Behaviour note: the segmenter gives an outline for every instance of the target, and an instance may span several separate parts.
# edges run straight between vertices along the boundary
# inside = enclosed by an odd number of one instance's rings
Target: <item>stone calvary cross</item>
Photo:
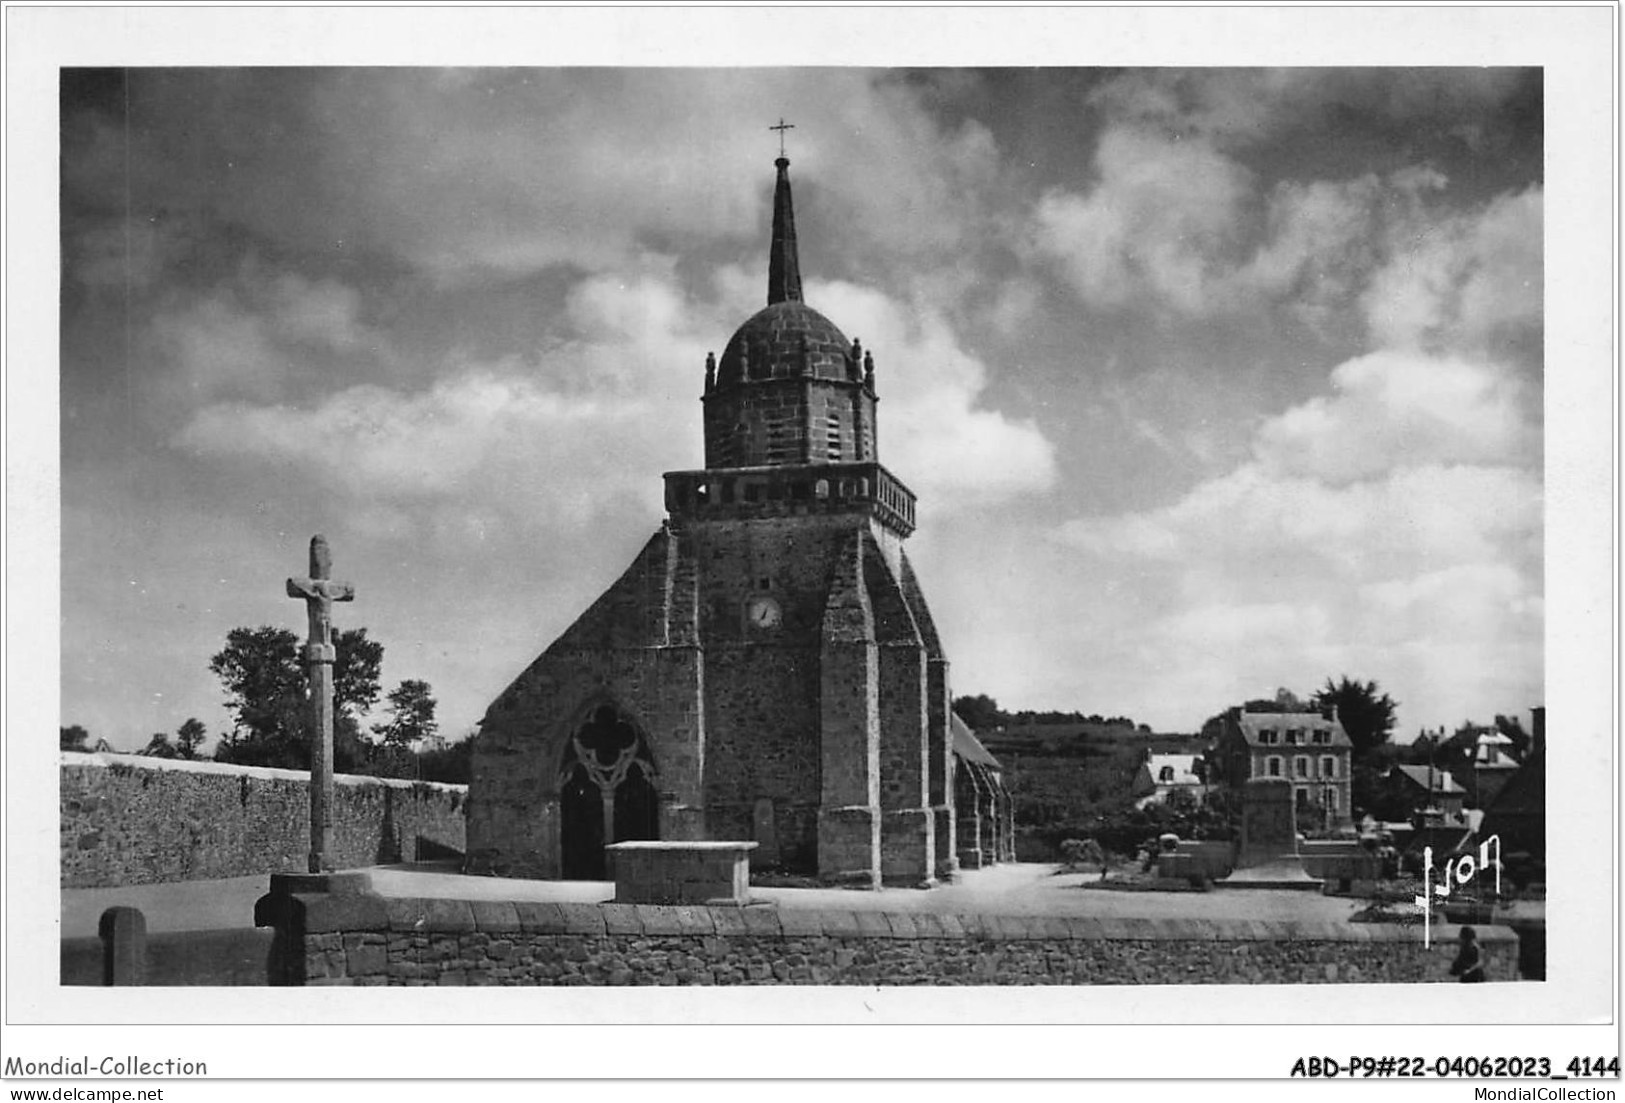
[[[308,873],[324,873],[332,868],[328,853],[332,823],[334,732],[333,670],[336,657],[331,620],[332,602],[354,600],[354,587],[349,583],[331,581],[331,554],[325,537],[318,534],[310,542],[308,578],[286,580],[287,596],[306,601],[310,631],[305,650],[310,686],[309,704],[311,723],[311,844]]]

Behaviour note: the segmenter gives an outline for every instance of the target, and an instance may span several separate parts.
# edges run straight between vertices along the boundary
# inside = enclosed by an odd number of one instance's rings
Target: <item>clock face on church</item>
[[[752,627],[765,630],[776,628],[782,620],[782,610],[777,600],[767,596],[756,596],[749,600],[746,608],[748,621]]]

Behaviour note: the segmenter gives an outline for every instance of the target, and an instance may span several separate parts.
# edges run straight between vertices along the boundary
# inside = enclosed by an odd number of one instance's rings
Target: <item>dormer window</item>
[[[1174,781],[1174,771],[1173,767],[1164,765],[1159,772],[1159,781],[1163,783],[1170,783]]]

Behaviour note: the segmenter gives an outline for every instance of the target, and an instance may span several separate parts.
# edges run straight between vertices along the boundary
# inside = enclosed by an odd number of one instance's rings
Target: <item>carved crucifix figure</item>
[[[311,751],[311,847],[309,855],[309,873],[320,873],[332,868],[328,851],[332,820],[334,733],[333,670],[337,652],[332,640],[331,608],[334,601],[352,601],[355,593],[351,584],[331,580],[331,556],[325,536],[315,535],[310,542],[309,578],[287,579],[286,590],[289,597],[306,601],[310,631],[305,650],[310,687]]]

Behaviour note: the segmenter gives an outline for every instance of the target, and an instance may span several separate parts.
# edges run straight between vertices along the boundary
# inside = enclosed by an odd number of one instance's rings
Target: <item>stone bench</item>
[[[742,905],[749,901],[749,856],[758,845],[755,841],[632,841],[612,844],[605,848],[613,855],[617,903],[678,904],[724,903]]]

